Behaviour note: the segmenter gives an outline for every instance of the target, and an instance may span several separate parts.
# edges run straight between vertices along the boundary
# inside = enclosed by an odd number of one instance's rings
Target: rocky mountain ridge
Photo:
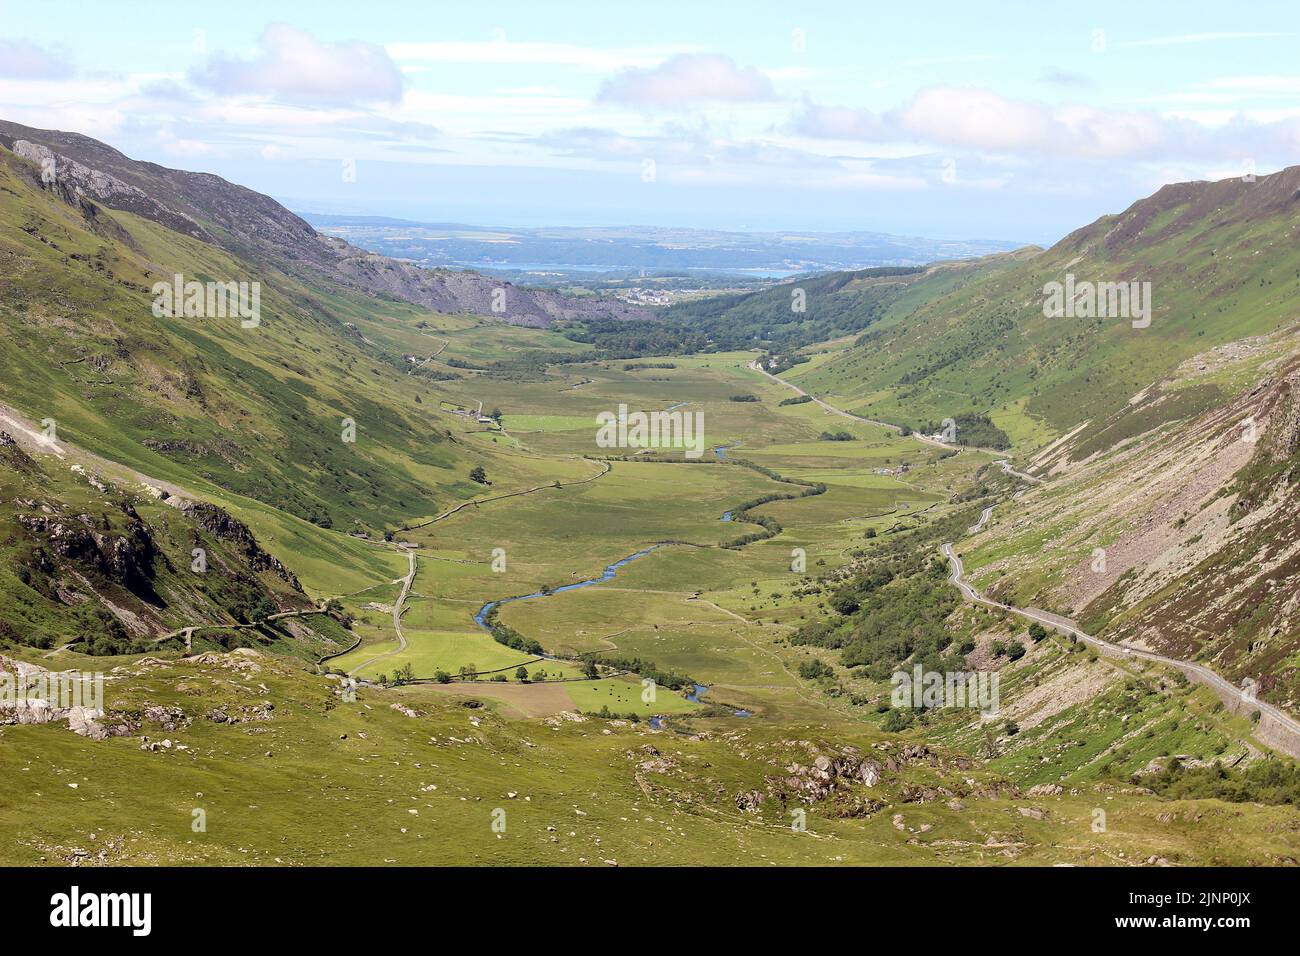
[[[582,318],[653,319],[653,312],[608,297],[570,297],[551,291],[529,289],[469,271],[427,269],[367,251],[316,232],[312,226],[269,197],[207,173],[183,171],[134,160],[103,143],[79,134],[36,129],[0,120],[0,144],[35,164],[44,185],[74,204],[84,197],[114,209],[129,211],[181,233],[251,259],[272,261],[290,273],[322,278],[371,294],[393,297],[440,312],[491,315],[512,324],[546,327],[558,320]]]

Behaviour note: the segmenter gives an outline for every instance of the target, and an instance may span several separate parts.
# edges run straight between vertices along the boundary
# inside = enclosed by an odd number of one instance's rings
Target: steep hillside
[[[966,412],[987,413],[1027,451],[1088,421],[1102,421],[1192,355],[1242,338],[1271,333],[1295,320],[1294,297],[1300,286],[1297,204],[1300,200],[1300,166],[1250,182],[1190,183],[1167,187],[1118,215],[1108,216],[1070,235],[1042,254],[989,260],[929,281],[925,298],[892,308],[850,347],[794,374],[800,385],[860,414],[913,425]],[[1045,317],[1045,286],[1071,277],[1078,283],[1150,282],[1150,326],[1139,317]],[[1230,396],[1215,383],[1182,398],[1194,411],[1207,409]]]
[[[0,642],[4,647],[71,648],[93,655],[144,651],[170,632],[198,624],[229,625],[206,632],[202,641],[229,646],[275,643],[281,651],[311,658],[349,645],[351,638],[308,600],[296,576],[262,547],[247,526],[219,508],[149,488],[125,475],[105,475],[92,468],[47,454],[32,456],[7,432],[0,433],[0,593]]]
[[[1300,324],[1281,332],[1212,349],[1183,363],[1173,375],[1134,396],[1112,417],[1080,427],[1036,456],[1032,463],[1050,482],[996,508],[991,525],[967,543],[967,563],[991,593],[1019,606],[1036,606],[1077,619],[1088,632],[1179,658],[1206,663],[1238,684],[1253,680],[1261,698],[1295,711],[1300,708],[1300,510],[1296,479],[1300,462]]]
[[[517,324],[545,326],[556,320],[585,318],[650,319],[652,314],[612,298],[571,298],[553,292],[525,289],[471,272],[425,269],[356,248],[339,239],[324,236],[273,199],[210,174],[181,171],[132,160],[107,145],[80,134],[39,130],[0,120],[0,145],[47,170],[54,180],[48,186],[73,202],[79,195],[109,208],[132,213],[253,262],[271,262],[283,271],[310,282],[322,279],[371,294],[389,296],[442,312],[492,315]]]

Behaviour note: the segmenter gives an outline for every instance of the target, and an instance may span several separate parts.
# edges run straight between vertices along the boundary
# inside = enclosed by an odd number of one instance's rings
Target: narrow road
[[[408,375],[413,374],[413,371],[419,370],[425,367],[447,348],[450,339],[444,341],[440,347],[428,357],[414,367],[414,369],[408,370]]]
[[[192,649],[192,639],[194,634],[201,631],[226,630],[257,629],[269,622],[329,613],[325,607],[325,602],[322,598],[314,608],[277,612],[250,623],[228,623],[188,625],[150,639],[154,644],[176,638],[183,639],[187,649]],[[76,639],[49,652],[45,656],[50,657],[75,645],[81,639]]]
[[[1005,459],[1001,459],[996,462],[1006,474],[1017,477],[1028,482],[1036,484],[1044,484],[1044,479],[1037,477],[1028,474],[1017,470],[1012,467],[1009,461]]]
[[[983,596],[964,578],[964,565],[949,542],[941,547],[950,564],[949,582],[958,588],[966,600],[1005,611],[1041,624],[1058,632],[1073,636],[1095,647],[1108,657],[1139,657],[1174,667],[1194,682],[1210,687],[1233,713],[1246,716],[1258,710],[1261,716],[1254,735],[1263,743],[1294,758],[1300,758],[1300,723],[1269,703],[1256,699],[1251,693],[1236,686],[1220,675],[1203,665],[1109,642],[1084,632],[1072,621],[1058,615],[1032,608],[1021,608],[1002,603]]]
[[[752,370],[759,372],[775,382],[782,385],[807,398],[828,412],[849,419],[886,428],[901,433],[901,428],[891,423],[870,419],[847,412],[807,392],[798,386],[773,374],[763,367],[759,360],[753,360],[748,367]],[[961,446],[951,445],[917,432],[912,432],[912,437],[925,444],[948,449],[958,450]]]
[[[415,550],[407,549],[407,553],[409,561],[409,573],[403,580],[402,588],[392,610],[392,617],[394,629],[398,640],[398,647],[370,658],[355,667],[349,672],[349,676],[354,676],[361,670],[375,662],[402,652],[408,647],[401,625],[401,619],[417,570],[417,559]]]
[[[973,535],[981,531],[982,529],[990,519],[992,511],[994,506],[990,505],[983,510],[976,524],[968,528],[968,533]]]
[[[1210,687],[1233,713],[1247,716],[1258,711],[1261,717],[1253,735],[1261,742],[1282,753],[1300,759],[1300,723],[1275,706],[1255,698],[1251,692],[1239,688],[1217,673],[1203,665],[1109,642],[1084,632],[1072,620],[1033,608],[1018,608],[986,598],[964,579],[964,568],[951,543],[942,545],[942,551],[952,567],[948,581],[956,586],[967,600],[1006,611],[1082,640],[1109,657],[1139,657],[1174,667],[1194,682]],[[749,367],[809,398],[826,410],[845,417],[898,430],[897,426],[856,416],[835,407],[769,372],[756,359]],[[1045,480],[1014,469],[1008,460],[1001,459],[996,462],[1004,472],[1034,484],[1043,485]],[[972,534],[982,530],[993,512],[991,506],[983,511],[977,524],[969,529]],[[949,448],[954,447],[914,432],[912,436],[923,442]],[[1012,498],[1021,497],[1022,488]]]

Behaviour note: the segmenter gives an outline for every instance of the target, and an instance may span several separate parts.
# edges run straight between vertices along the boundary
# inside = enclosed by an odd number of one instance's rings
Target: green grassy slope
[[[468,446],[458,434],[466,420],[440,410],[436,382],[408,372],[403,348],[422,314],[417,308],[294,279],[260,262],[251,262],[137,216],[93,207],[93,216],[42,189],[30,163],[0,150],[0,313],[7,333],[0,345],[0,399],[36,420],[54,419],[60,438],[167,481],[218,488],[327,527],[374,533],[471,496],[481,489],[466,478],[471,466],[482,463],[496,478],[525,480],[545,469],[490,444]],[[177,273],[200,280],[261,282],[261,325],[247,330],[235,319],[155,318],[150,286]],[[355,423],[355,441],[344,441],[345,418]]]
[[[911,424],[974,412],[987,413],[1029,449],[1087,420],[1104,418],[1189,356],[1220,344],[1273,331],[1294,318],[1291,302],[1300,284],[1300,247],[1295,242],[1294,206],[1300,167],[1250,182],[1175,185],[1074,233],[1040,255],[998,258],[932,275],[915,287],[924,300],[897,302],[850,347],[831,359],[792,373],[800,385],[864,415]],[[1135,328],[1125,319],[1046,318],[1043,313],[1045,283],[1064,282],[1068,272],[1079,281],[1150,281],[1154,307],[1150,328]],[[1209,390],[1196,398],[1203,409],[1222,397]]]

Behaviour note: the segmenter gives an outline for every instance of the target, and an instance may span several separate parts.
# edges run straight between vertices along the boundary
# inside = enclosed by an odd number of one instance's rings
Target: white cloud
[[[883,138],[886,129],[881,117],[869,110],[823,106],[807,101],[802,112],[796,116],[793,126],[796,133],[813,138],[822,139],[871,141]]]
[[[906,140],[984,152],[1030,155],[1051,155],[1098,159],[1145,158],[1214,145],[1210,131],[1188,121],[1151,112],[1128,112],[1099,109],[1084,105],[1055,106],[1005,97],[986,89],[973,87],[935,87],[919,91],[909,104],[881,114],[866,110],[843,109],[807,104],[791,123],[795,131],[810,137],[865,141]]]
[[[273,24],[264,31],[253,56],[242,59],[215,57],[192,74],[196,83],[220,94],[257,95],[293,102],[340,104],[399,101],[403,90],[403,79],[400,71],[381,46],[359,41],[322,43],[306,32],[285,24]]]
[[[70,64],[58,57],[25,40],[0,38],[0,76],[34,80],[60,79],[71,74],[72,70]]]
[[[717,54],[679,54],[652,68],[627,70],[603,83],[598,96],[599,101],[641,108],[673,108],[701,103],[726,101],[735,102],[768,100],[774,96],[771,81],[767,75],[753,67],[740,67],[728,56]]]
[[[385,48],[390,56],[403,64],[427,64],[540,65],[572,67],[581,70],[608,73],[627,68],[651,67],[676,54],[694,52],[692,47],[597,48],[570,44],[534,42],[479,41],[442,41],[438,42],[401,42],[387,44]]]

